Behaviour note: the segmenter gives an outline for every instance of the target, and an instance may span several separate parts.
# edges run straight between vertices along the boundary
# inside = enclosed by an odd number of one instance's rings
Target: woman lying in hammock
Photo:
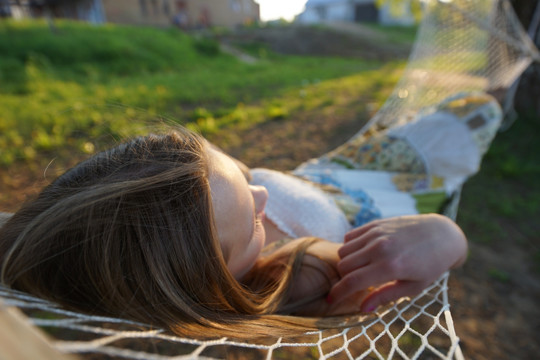
[[[0,230],[1,283],[80,311],[131,319],[169,329],[178,334],[209,337],[224,336],[243,337],[292,334],[337,325],[329,316],[373,311],[378,306],[405,296],[415,295],[449,269],[460,265],[465,259],[467,246],[463,232],[450,220],[440,215],[418,215],[377,220],[353,229],[320,189],[302,181],[309,207],[324,209],[308,214],[291,211],[283,215],[289,223],[346,233],[341,244],[307,236],[289,239],[290,235],[264,215],[268,192],[264,187],[248,183],[249,173],[243,165],[210,145],[207,141],[185,129],[167,134],[143,137],[96,155],[68,171],[43,190],[35,200],[22,207]],[[309,316],[291,318],[288,314]]]

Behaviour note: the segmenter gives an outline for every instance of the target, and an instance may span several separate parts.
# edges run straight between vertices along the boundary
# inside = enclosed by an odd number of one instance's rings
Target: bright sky
[[[303,11],[305,3],[308,1],[306,0],[254,0],[260,4],[260,10],[261,20],[265,21],[283,18],[291,21],[294,17],[296,15]]]

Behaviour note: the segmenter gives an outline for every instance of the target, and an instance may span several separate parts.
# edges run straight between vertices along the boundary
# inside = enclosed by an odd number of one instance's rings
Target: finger
[[[391,302],[407,296],[414,296],[420,293],[424,287],[422,283],[409,281],[394,281],[377,289],[368,295],[361,305],[361,312],[372,312],[376,310],[378,306],[387,304]]]
[[[377,221],[373,221],[359,227],[355,228],[347,233],[345,235],[344,239],[344,243],[346,243],[362,235],[370,230],[377,225]]]
[[[384,266],[377,264],[370,264],[370,265],[360,268],[347,274],[332,287],[328,295],[327,301],[332,304],[340,303],[356,292],[367,289],[370,287],[377,287],[390,281],[396,279],[387,271],[385,271]]]
[[[353,253],[366,246],[366,244],[373,240],[382,234],[382,233],[375,228],[375,226],[372,226],[366,231],[359,232],[360,235],[357,236],[353,239],[351,239],[338,249],[338,254],[342,259],[347,256]]]
[[[366,244],[372,239],[364,234],[363,236],[359,237],[354,240],[347,243],[346,244],[341,246],[338,250],[338,254],[341,259],[343,259],[355,253],[356,253],[366,246]]]
[[[356,270],[368,265],[372,260],[370,253],[369,248],[363,248],[365,249],[360,249],[353,253],[341,258],[341,259],[337,264],[337,270],[341,278],[345,277],[348,274]]]

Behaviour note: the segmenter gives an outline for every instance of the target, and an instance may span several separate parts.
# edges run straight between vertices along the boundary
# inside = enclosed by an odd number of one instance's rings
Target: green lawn
[[[507,241],[528,248],[535,257],[537,270],[540,274],[540,245],[538,237],[540,230],[540,223],[537,218],[540,213],[540,163],[537,158],[540,153],[540,143],[537,138],[540,133],[540,122],[538,118],[530,116],[524,116],[516,121],[508,130],[498,134],[483,160],[481,171],[467,182],[464,188],[462,202],[458,216],[458,221],[461,225],[474,234],[470,240],[490,245],[495,245],[504,248]]]
[[[95,145],[87,139],[119,138],[144,132],[156,118],[183,124],[206,133],[215,132],[232,123],[254,123],[293,115],[299,106],[312,106],[309,102],[332,101],[331,96],[323,94],[314,100],[302,99],[302,89],[307,85],[368,74],[365,81],[381,81],[371,73],[380,69],[381,63],[354,59],[282,56],[276,54],[255,64],[246,64],[229,55],[220,52],[218,44],[208,39],[191,37],[174,29],[161,29],[107,25],[99,26],[57,20],[53,29],[44,22],[5,22],[0,22],[0,124],[0,166],[32,160],[41,152],[68,149],[90,153],[95,150]],[[357,91],[371,84],[357,81]],[[393,67],[401,67],[402,63],[396,63]]]

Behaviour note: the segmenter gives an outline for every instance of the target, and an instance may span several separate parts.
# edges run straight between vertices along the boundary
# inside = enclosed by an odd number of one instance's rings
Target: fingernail
[[[329,304],[332,304],[333,302],[333,300],[331,296],[329,294],[326,298],[326,302]]]

